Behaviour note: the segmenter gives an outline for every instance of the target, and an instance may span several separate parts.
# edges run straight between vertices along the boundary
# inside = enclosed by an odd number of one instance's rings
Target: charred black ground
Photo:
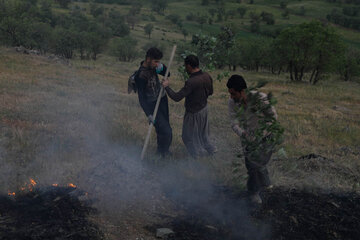
[[[248,213],[243,199],[245,196],[234,195],[222,190],[218,197],[218,201],[212,203],[213,209],[206,207],[187,208],[183,216],[169,221],[169,226],[177,233],[174,239],[191,240],[199,239],[214,240],[271,239],[358,239],[360,235],[360,195],[353,193],[340,193],[336,194],[316,193],[292,189],[273,188],[263,192],[264,204],[260,207],[251,207]],[[223,211],[223,215],[218,214]],[[233,207],[237,205],[238,209]]]
[[[262,195],[264,202],[261,207],[250,206],[247,202],[244,194],[233,194],[229,189],[222,187],[215,187],[211,195],[200,192],[199,193],[207,198],[196,198],[198,203],[177,199],[168,194],[181,210],[182,214],[172,217],[168,216],[168,225],[150,226],[145,228],[154,233],[158,227],[168,227],[175,231],[175,240],[222,240],[265,239],[357,239],[360,234],[360,195],[353,193],[317,193],[294,189],[274,188],[266,190]],[[18,194],[14,197],[10,196],[0,196],[0,239],[8,240],[19,240],[32,239],[36,240],[51,239],[97,240],[105,239],[104,235],[96,224],[89,221],[89,215],[95,214],[96,210],[90,206],[90,202],[84,198],[84,193],[73,188],[50,187],[43,189],[35,189],[31,192]],[[193,198],[196,193],[191,192]]]
[[[16,196],[0,196],[0,240],[48,240],[52,239],[89,240],[98,240],[105,238],[97,226],[88,220],[89,215],[96,212],[86,201],[80,201],[78,197],[82,197],[84,193],[73,188],[52,187],[44,189],[36,189],[31,192],[17,194]]]

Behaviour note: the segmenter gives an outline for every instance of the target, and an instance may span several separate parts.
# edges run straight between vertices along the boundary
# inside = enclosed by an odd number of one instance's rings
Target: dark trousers
[[[269,186],[270,184],[270,180],[268,172],[266,165],[270,161],[272,153],[272,150],[270,149],[265,144],[261,146],[260,150],[260,154],[257,154],[256,158],[254,155],[249,153],[245,147],[245,149],[244,153],[245,157],[245,164],[248,171],[248,175],[247,188],[250,193],[253,193],[259,191],[265,187]]]
[[[155,128],[157,135],[157,150],[160,154],[164,154],[168,152],[172,141],[172,129],[169,122],[169,115],[168,100],[167,96],[163,96],[161,100],[159,106],[155,121]],[[155,109],[156,102],[151,103],[153,109]]]

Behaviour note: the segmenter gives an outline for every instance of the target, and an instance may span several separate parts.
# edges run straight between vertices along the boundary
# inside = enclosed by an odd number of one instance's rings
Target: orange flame
[[[58,184],[52,184],[52,186],[57,187],[58,187]]]
[[[76,188],[77,186],[72,183],[70,183],[69,182],[68,187]]]
[[[37,184],[34,179],[30,178],[30,184],[28,184],[28,188],[30,192],[32,191],[34,186]]]
[[[33,187],[34,186],[38,183],[35,182],[35,179],[34,181],[31,177],[30,179],[30,183]]]
[[[16,194],[17,193],[13,192],[8,191],[8,195],[11,196],[15,196]]]

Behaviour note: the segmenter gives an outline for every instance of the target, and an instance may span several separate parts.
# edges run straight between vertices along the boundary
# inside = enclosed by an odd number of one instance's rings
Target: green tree
[[[289,19],[289,15],[290,13],[288,9],[286,9],[281,13],[283,14],[281,14],[284,19]]]
[[[75,50],[76,50],[78,44],[78,40],[77,36],[76,31],[70,30],[59,27],[55,29],[54,34],[54,43],[53,41],[54,46],[55,54],[62,56],[68,59],[69,59],[73,58]]]
[[[241,18],[243,18],[245,16],[247,9],[246,7],[239,7],[238,9],[237,7],[237,12],[238,12]]]
[[[115,57],[120,61],[128,62],[131,61],[137,57],[137,52],[136,48],[137,42],[136,40],[128,36],[126,37],[113,39],[110,45],[110,54]]]
[[[143,51],[145,56],[146,51],[151,48],[154,47],[158,48],[161,52],[166,52],[166,45],[160,42],[160,41],[153,40],[151,41],[147,41],[141,48]]]
[[[140,14],[142,7],[142,3],[138,1],[134,1],[131,5],[131,7],[129,11],[129,15],[134,16]]]
[[[250,19],[251,17],[250,23],[251,21],[250,30],[252,32],[259,32],[260,30],[260,26],[261,16],[258,14],[254,12],[250,12]]]
[[[184,27],[182,30],[183,37],[184,35],[184,39],[186,42],[186,37],[188,36],[188,32]]]
[[[138,24],[139,20],[137,16],[132,15],[128,15],[127,17],[126,15],[126,20],[128,24],[131,28],[133,31],[134,29],[134,28],[137,22]]]
[[[59,7],[67,9],[69,4],[71,3],[71,0],[54,0],[61,6]]]
[[[172,23],[178,25],[176,24],[180,24],[178,23],[183,21],[182,20],[181,17],[177,14],[171,14],[167,16],[166,15],[166,19],[170,20]]]
[[[360,52],[357,48],[349,47],[348,49],[347,47],[345,54],[337,59],[336,68],[337,71],[341,77],[344,81],[349,81],[356,77],[360,77]]]
[[[198,17],[197,20],[197,21],[200,25],[200,26],[202,30],[203,26],[207,21],[207,16],[206,15],[202,15]]]
[[[208,10],[208,11],[212,18],[213,17],[214,17],[217,12],[217,9],[212,8]]]
[[[105,25],[109,27],[111,30],[113,36],[122,37],[126,36],[130,33],[130,29],[129,27],[125,22],[125,17],[121,15],[121,13],[117,11],[113,10],[111,12],[110,10],[108,17],[105,22],[106,23]],[[136,18],[136,16],[135,16],[130,15],[126,17],[127,22],[128,20],[128,18]],[[135,25],[135,20],[134,23]]]
[[[40,5],[40,18],[41,22],[52,23],[53,19],[52,6],[52,2],[49,0],[41,0]]]
[[[144,28],[144,31],[147,36],[148,34],[148,36],[150,40],[151,34],[152,32],[154,27],[153,24],[149,23],[150,24],[146,24]]]
[[[266,22],[267,25],[274,25],[275,23],[275,19],[273,14],[271,13],[265,12],[263,11],[260,16],[261,16],[262,20],[262,21]]]
[[[90,14],[94,17],[96,18],[100,16],[104,13],[105,10],[103,6],[99,6],[99,5],[95,3],[91,3],[90,6]]]
[[[211,1],[207,0],[201,0],[201,5],[205,6],[209,5],[209,2]]]
[[[108,41],[111,36],[111,31],[108,30],[110,29],[105,28],[101,25],[95,23],[89,31],[87,39],[88,44],[88,48],[87,50],[93,60],[97,60],[97,56],[102,52],[107,44]]]
[[[288,1],[282,1],[280,2],[280,6],[282,9],[286,9],[288,3],[286,2]]]
[[[28,47],[32,48],[37,49],[42,53],[44,54],[47,52],[51,49],[52,35],[52,31],[53,31],[49,23],[37,22],[33,24],[32,25],[31,38],[32,42],[31,46]]]
[[[332,28],[324,26],[319,21],[313,21],[309,23],[305,23],[283,30],[280,35],[276,38],[276,42],[275,46],[280,57],[287,62],[287,67],[290,73],[290,79],[293,81],[302,81],[305,73],[307,72],[311,73],[309,81],[313,84],[317,83],[323,73],[333,66],[334,61],[336,57],[342,54],[342,50],[343,48],[340,40],[340,36],[334,32]]]
[[[11,1],[0,1],[0,39],[4,44],[14,46],[18,46],[22,45],[26,47],[30,47],[31,43],[31,35],[34,21],[35,23],[37,14],[38,16],[38,11],[37,7],[30,2],[22,0],[15,0]]]
[[[165,9],[167,8],[168,4],[168,0],[151,0],[151,9],[161,15],[164,15]]]

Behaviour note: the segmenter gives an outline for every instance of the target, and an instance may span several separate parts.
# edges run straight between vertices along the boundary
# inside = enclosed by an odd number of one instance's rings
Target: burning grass
[[[96,240],[104,239],[104,235],[96,225],[89,220],[89,216],[94,215],[97,211],[90,206],[89,202],[79,200],[85,193],[70,187],[47,187],[41,189],[37,188],[31,191],[22,192],[18,194],[9,196],[0,196],[0,238],[6,240],[18,240],[33,239],[44,240],[53,239]]]

